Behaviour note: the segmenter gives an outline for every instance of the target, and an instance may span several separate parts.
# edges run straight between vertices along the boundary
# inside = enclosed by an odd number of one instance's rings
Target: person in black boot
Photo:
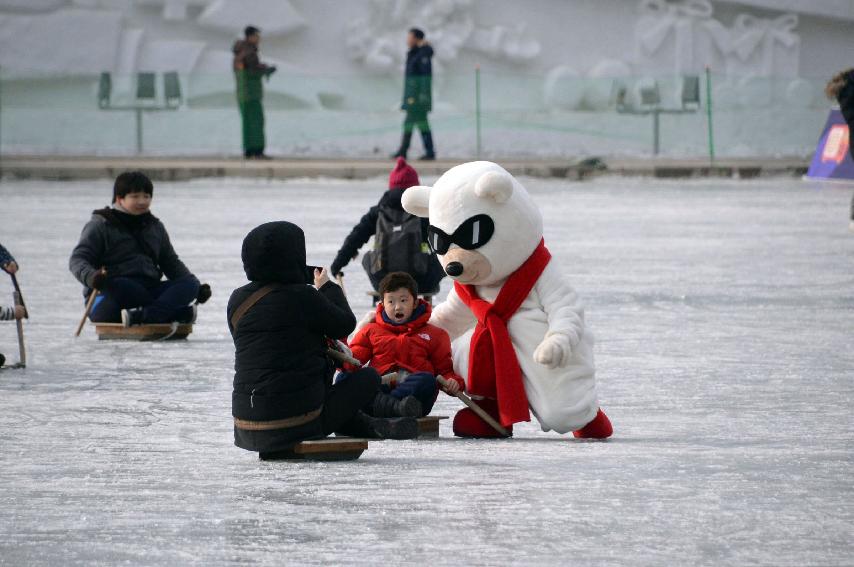
[[[342,435],[353,437],[372,439],[385,439],[404,440],[413,439],[418,436],[418,424],[414,418],[405,418],[387,419],[373,417],[362,411],[358,411],[351,420],[339,427],[336,433]]]
[[[422,417],[423,413],[422,404],[415,396],[409,395],[402,398],[397,398],[385,393],[380,393],[374,399],[369,414],[375,417]]]
[[[204,303],[211,295],[210,285],[202,285],[179,258],[172,245],[165,227],[150,211],[153,194],[153,184],[147,176],[138,171],[120,173],[114,182],[112,206],[94,211],[70,257],[69,270],[84,287],[84,298],[94,289],[100,291],[89,318],[94,322],[123,322],[126,326],[170,322],[191,323],[196,319],[196,307],[190,302]]]
[[[351,435],[390,438],[414,438],[418,433],[415,419],[370,421],[357,414],[364,408],[370,407],[380,390],[381,380],[377,372],[370,368],[356,370],[346,383],[332,385],[334,366],[327,356],[327,337],[345,337],[354,330],[356,321],[341,288],[329,280],[326,269],[307,270],[303,230],[292,223],[282,221],[263,224],[251,231],[244,240],[242,250],[243,267],[250,282],[232,292],[227,308],[228,324],[236,349],[232,404],[235,446],[265,454],[288,450],[300,441],[325,437],[334,432]]]
[[[425,153],[419,160],[435,160],[435,152],[432,135],[427,116],[432,109],[432,63],[433,49],[425,39],[425,35],[423,31],[417,28],[411,28],[407,36],[407,45],[409,49],[406,60],[403,102],[401,107],[406,113],[403,129],[401,144],[397,152],[393,154],[391,158],[407,157],[413,131],[416,127],[420,131]]]

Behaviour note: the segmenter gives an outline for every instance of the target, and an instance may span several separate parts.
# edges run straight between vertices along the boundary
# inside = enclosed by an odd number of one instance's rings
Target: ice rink
[[[77,341],[71,336],[84,307],[80,287],[67,270],[67,258],[90,212],[108,203],[112,182],[0,181],[0,240],[21,263],[20,281],[33,318],[25,325],[31,365],[25,370],[0,370],[0,565],[183,564],[680,565],[705,564],[850,565],[854,559],[854,236],[846,227],[851,189],[814,185],[793,179],[672,181],[602,178],[585,183],[528,179],[523,181],[544,211],[547,244],[586,304],[588,325],[595,331],[600,401],[614,423],[615,436],[607,442],[580,442],[540,430],[534,423],[518,426],[512,441],[466,441],[453,438],[446,420],[439,440],[376,443],[355,463],[269,463],[233,446],[230,411],[233,348],[225,323],[225,304],[232,289],[245,283],[240,260],[240,242],[248,230],[263,221],[287,219],[306,229],[310,263],[329,265],[344,236],[384,189],[384,181],[261,181],[215,180],[156,184],[153,212],[164,221],[184,262],[215,290],[188,342],[122,344],[98,342],[91,327]],[[369,307],[367,280],[358,264],[346,268],[346,288],[358,316]],[[13,323],[0,323],[0,350],[14,363],[18,357]],[[459,403],[443,394],[433,414],[452,416]],[[11,304],[11,283],[1,285],[0,304]]]

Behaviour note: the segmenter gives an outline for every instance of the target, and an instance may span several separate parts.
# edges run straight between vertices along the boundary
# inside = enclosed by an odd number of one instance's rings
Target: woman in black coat
[[[308,285],[304,233],[298,226],[287,222],[271,222],[257,227],[248,234],[243,243],[242,256],[245,271],[250,283],[234,291],[228,303],[228,320],[236,351],[232,411],[235,423],[235,445],[264,455],[287,450],[299,441],[324,437],[334,432],[361,437],[412,438],[417,435],[417,423],[412,418],[380,419],[370,417],[359,410],[370,407],[380,393],[380,376],[371,368],[360,370],[338,385],[332,386],[334,367],[326,355],[327,338],[344,338],[355,329],[356,320],[340,288],[329,280],[324,269],[314,272],[316,288]],[[268,291],[247,309],[240,308],[261,289]]]

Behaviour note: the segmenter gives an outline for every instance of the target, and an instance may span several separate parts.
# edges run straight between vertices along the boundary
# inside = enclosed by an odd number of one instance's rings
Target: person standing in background
[[[397,152],[392,155],[393,159],[400,157],[406,159],[413,131],[417,127],[421,134],[425,153],[419,160],[435,160],[435,151],[427,115],[432,109],[432,63],[433,49],[425,39],[425,35],[423,31],[417,28],[411,28],[407,36],[407,45],[409,49],[406,60],[403,102],[401,107],[406,113],[403,129],[401,144]]]
[[[837,100],[839,104],[840,110],[848,126],[849,134],[849,151],[854,161],[854,67],[835,74],[825,87],[825,92],[828,98]],[[849,230],[854,232],[854,197],[852,197],[850,212]]]
[[[253,26],[247,26],[244,31],[245,39],[236,41],[232,50],[234,54],[233,65],[236,81],[238,103],[242,121],[242,136],[244,155],[247,159],[270,159],[265,154],[264,114],[262,105],[263,93],[262,77],[268,77],[276,71],[276,67],[262,63],[259,58],[260,30]]]

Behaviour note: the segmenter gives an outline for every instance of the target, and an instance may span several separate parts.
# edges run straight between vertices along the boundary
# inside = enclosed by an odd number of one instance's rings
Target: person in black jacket
[[[849,152],[854,160],[854,68],[838,72],[828,83],[825,89],[827,96],[838,101],[841,112],[848,126],[849,132]],[[854,233],[854,198],[853,196],[850,211],[850,220],[849,229]]]
[[[436,158],[433,140],[427,115],[432,109],[432,57],[434,53],[433,49],[425,39],[425,35],[423,31],[417,28],[413,28],[408,31],[407,40],[408,51],[405,68],[405,78],[403,100],[401,109],[406,111],[401,144],[397,152],[393,154],[393,158],[401,157],[406,158],[410,144],[413,130],[417,127],[421,134],[425,153],[419,160],[432,160]]]
[[[376,233],[381,212],[385,210],[393,211],[400,215],[404,215],[420,225],[421,232],[419,243],[421,249],[412,260],[412,264],[421,269],[408,269],[404,266],[381,266],[376,260],[378,254],[382,255],[383,250],[371,250],[364,255],[362,263],[374,289],[377,290],[380,282],[389,272],[404,271],[410,274],[416,281],[420,290],[427,294],[436,292],[445,273],[436,257],[426,244],[429,225],[428,219],[418,219],[402,210],[401,199],[403,192],[410,187],[420,184],[417,172],[403,158],[399,158],[389,177],[389,190],[384,193],[377,204],[369,209],[346,238],[329,269],[335,276],[342,275],[342,270],[350,261],[358,255],[359,251]]]
[[[117,177],[114,184],[112,206],[94,211],[70,257],[69,264],[70,272],[84,285],[84,296],[88,296],[93,288],[101,291],[89,318],[94,322],[122,322],[127,326],[155,323],[178,322],[187,323],[195,321],[196,307],[188,304],[195,300],[204,303],[211,296],[210,285],[201,285],[176,254],[163,223],[151,214],[150,207],[153,194],[153,184],[147,176],[140,172],[124,172]],[[164,275],[169,279],[162,281]]]
[[[371,368],[360,369],[341,385],[332,385],[334,367],[327,356],[328,340],[345,337],[355,329],[356,321],[341,288],[329,281],[326,270],[314,270],[313,277],[315,287],[310,286],[303,230],[291,223],[281,221],[267,223],[253,229],[243,241],[242,261],[250,283],[233,291],[227,309],[229,328],[236,348],[232,406],[235,446],[259,453],[264,458],[289,449],[299,441],[324,437],[334,432],[369,438],[414,438],[417,434],[417,423],[414,418],[380,419],[371,417],[360,410],[370,407],[381,393],[379,375]],[[267,292],[247,308],[243,307],[259,290]]]

